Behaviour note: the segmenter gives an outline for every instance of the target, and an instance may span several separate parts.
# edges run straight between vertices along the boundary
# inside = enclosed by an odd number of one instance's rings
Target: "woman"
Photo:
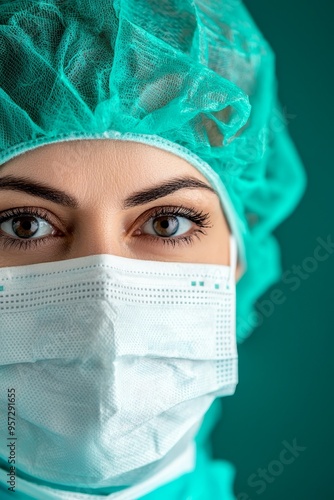
[[[231,465],[211,459],[206,437],[219,415],[218,398],[234,393],[237,382],[236,333],[241,341],[253,328],[252,306],[257,297],[279,276],[278,248],[270,232],[295,207],[305,185],[301,163],[278,116],[272,53],[240,2],[82,1],[19,1],[6,2],[0,6],[1,65],[0,238],[1,379],[0,498],[60,498],[90,499],[233,498]],[[238,280],[237,315],[235,311],[235,284]]]

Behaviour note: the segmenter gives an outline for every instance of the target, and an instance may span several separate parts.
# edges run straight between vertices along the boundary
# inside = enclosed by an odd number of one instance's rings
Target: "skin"
[[[229,229],[217,194],[211,190],[197,187],[184,188],[136,206],[123,207],[124,200],[132,194],[159,184],[167,184],[172,178],[189,177],[201,181],[207,186],[211,187],[205,177],[193,166],[178,156],[155,147],[130,141],[98,140],[86,140],[50,144],[27,152],[0,166],[0,182],[15,177],[24,177],[25,181],[39,183],[64,192],[77,200],[77,207],[65,206],[25,191],[20,191],[12,187],[0,190],[0,217],[12,209],[37,209],[48,216],[49,222],[41,226],[44,219],[35,215],[15,215],[0,222],[0,267],[16,266],[69,259],[98,254],[110,254],[135,259],[229,265]],[[207,227],[203,228],[182,214],[154,216],[153,211],[158,207],[181,207],[208,214]],[[162,244],[167,235],[173,239],[194,234],[192,244]],[[43,238],[43,243],[26,248],[7,244],[7,240],[25,242]],[[29,238],[18,238],[28,221],[28,229],[39,227],[38,232],[28,231]],[[239,266],[236,273],[236,280],[240,275]],[[16,232],[12,229],[15,221]],[[196,228],[202,231],[195,234]]]

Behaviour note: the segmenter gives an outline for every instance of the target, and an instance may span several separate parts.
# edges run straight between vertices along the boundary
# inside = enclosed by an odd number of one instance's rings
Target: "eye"
[[[54,233],[54,227],[48,222],[44,216],[42,217],[36,214],[28,213],[7,214],[7,215],[0,223],[0,228],[2,232],[11,237],[17,239],[23,239],[25,240],[46,237]]]
[[[157,217],[151,217],[142,227],[144,233],[162,237],[168,237],[181,235],[188,231],[192,226],[191,220],[185,218],[185,217],[173,215],[162,215]]]
[[[20,215],[22,216],[15,217],[4,222],[0,226],[1,230],[9,235],[14,237],[26,239],[34,237],[38,238],[52,234],[53,230],[52,226],[44,220],[34,216],[26,215]]]
[[[153,243],[159,243],[171,245],[175,248],[175,245],[190,244],[194,242],[194,237],[200,239],[199,234],[207,235],[204,228],[213,227],[210,224],[210,217],[209,213],[204,213],[192,207],[186,207],[182,206],[167,206],[155,207],[155,208],[148,219],[146,214],[146,220],[142,226],[133,233],[134,236],[141,236],[147,239]]]

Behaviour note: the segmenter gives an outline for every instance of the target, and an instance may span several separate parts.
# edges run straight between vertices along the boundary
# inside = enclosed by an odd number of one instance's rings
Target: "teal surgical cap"
[[[237,333],[240,341],[253,329],[252,313],[255,301],[281,275],[279,247],[272,233],[278,224],[291,213],[302,195],[305,185],[305,176],[302,164],[287,132],[287,118],[278,101],[274,54],[240,0],[8,0],[0,2],[0,165],[12,158],[34,148],[55,142],[83,139],[112,139],[137,141],[167,150],[187,160],[203,174],[218,192],[222,206],[238,245],[239,257],[244,273],[237,286]]]

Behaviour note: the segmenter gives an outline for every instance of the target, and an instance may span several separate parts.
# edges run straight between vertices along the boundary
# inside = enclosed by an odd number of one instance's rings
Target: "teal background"
[[[332,311],[333,307],[334,251],[311,272],[303,271],[303,278],[288,284],[280,280],[258,301],[270,300],[270,291],[279,289],[285,298],[283,304],[273,306],[267,318],[262,314],[263,322],[239,348],[239,383],[235,396],[221,400],[224,415],[212,433],[214,457],[229,460],[236,468],[235,493],[238,500],[260,499],[265,500],[334,500],[333,457],[334,444],[332,428],[334,420],[333,385],[334,377],[333,363],[334,343]],[[307,2],[300,0],[246,0],[245,4],[276,54],[277,75],[280,101],[286,112],[288,128],[305,166],[308,178],[308,187],[303,199],[294,213],[275,232],[281,245],[283,272],[292,270],[294,265],[310,265],[305,259],[312,257],[319,237],[325,240],[331,235],[334,242],[333,213],[333,173],[334,119],[333,97],[334,1]],[[304,451],[280,455],[287,442],[292,445],[294,440]],[[259,468],[266,470],[266,478],[259,478]],[[280,456],[287,459],[294,458],[289,464],[282,464]]]

